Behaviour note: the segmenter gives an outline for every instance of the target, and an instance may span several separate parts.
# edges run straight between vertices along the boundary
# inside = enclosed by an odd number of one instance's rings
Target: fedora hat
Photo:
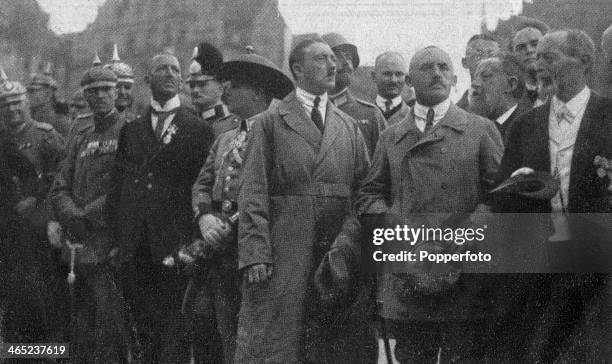
[[[558,179],[552,177],[549,172],[541,171],[536,171],[529,174],[519,174],[509,178],[501,183],[501,184],[489,192],[489,195],[494,195],[505,194],[516,195],[532,199],[543,200],[550,200],[559,191],[559,183]]]

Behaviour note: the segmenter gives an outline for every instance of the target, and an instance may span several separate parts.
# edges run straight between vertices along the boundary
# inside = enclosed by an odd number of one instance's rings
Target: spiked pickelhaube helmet
[[[121,61],[119,57],[118,51],[117,44],[114,44],[112,58],[110,63],[104,66],[105,68],[109,69],[115,73],[119,82],[128,83],[134,83],[134,74],[132,68],[127,64]]]
[[[2,105],[19,101],[26,101],[26,96],[27,90],[20,82],[7,80],[8,78],[4,70],[0,66],[0,104]]]
[[[348,42],[341,34],[335,33],[327,33],[321,37],[330,47],[334,51],[339,51],[343,50],[347,51],[351,54],[354,68],[356,68],[359,66],[360,60],[357,48],[354,44]]]
[[[52,64],[48,61],[42,73],[36,73],[32,74],[30,83],[27,88],[28,90],[32,89],[36,89],[48,87],[54,90],[54,92],[58,88],[56,80],[52,76]]]

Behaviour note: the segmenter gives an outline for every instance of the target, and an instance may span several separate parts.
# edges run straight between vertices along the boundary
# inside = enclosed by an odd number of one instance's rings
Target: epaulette
[[[42,122],[34,121],[34,123],[37,128],[47,132],[54,130],[53,126],[50,124]]]
[[[356,102],[360,103],[361,104],[372,108],[376,108],[377,107],[373,104],[369,102],[362,100],[358,98],[354,98]]]

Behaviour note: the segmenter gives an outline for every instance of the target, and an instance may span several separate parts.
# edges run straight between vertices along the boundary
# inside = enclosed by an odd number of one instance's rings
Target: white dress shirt
[[[151,105],[152,109],[158,112],[164,112],[172,110],[177,108],[181,105],[179,96],[177,95],[167,101],[163,107],[155,100],[151,97]],[[168,127],[171,123],[174,118],[175,114],[170,114],[164,121],[164,126],[161,134],[163,135]],[[156,114],[152,112],[151,115],[151,120],[153,131],[155,131],[158,123],[158,118]]]
[[[554,96],[551,102],[548,124],[549,132],[549,143],[551,166],[551,174],[559,179],[560,185],[559,192],[555,195],[551,201],[551,205],[553,213],[553,222],[555,226],[555,234],[549,240],[554,241],[569,240],[571,238],[564,213],[567,209],[572,157],[575,143],[579,128],[587,106],[591,93],[590,88],[586,87],[566,103]]]
[[[296,95],[298,99],[303,106],[306,111],[309,118],[310,118],[314,104],[314,100],[316,96],[296,86]],[[320,100],[318,107],[318,109],[322,117],[323,123],[325,125],[326,108],[328,97],[327,93],[322,94],[318,96]]]
[[[500,125],[503,125],[516,109],[518,106],[518,104],[516,104],[513,106],[501,115],[495,120],[496,123]]]
[[[446,115],[450,106],[450,97],[440,103],[431,107],[422,105],[416,102],[414,106],[414,110],[415,122],[418,129],[422,132],[424,132],[426,124],[428,110],[433,107],[434,113],[434,117],[433,124],[434,128],[438,122]]]
[[[385,104],[389,99],[383,97],[377,94],[375,102],[376,104],[383,112],[386,111],[386,104]],[[390,100],[391,104],[389,109],[392,109],[396,107],[401,104],[402,100],[402,99],[401,95],[398,96]]]

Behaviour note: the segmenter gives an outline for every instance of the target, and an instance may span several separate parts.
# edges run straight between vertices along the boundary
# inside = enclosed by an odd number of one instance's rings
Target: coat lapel
[[[576,194],[576,185],[575,181],[587,175],[589,169],[593,169],[593,160],[589,160],[592,154],[591,150],[598,148],[597,140],[599,140],[597,124],[601,117],[599,111],[599,97],[593,92],[592,92],[579,128],[574,145],[570,171],[569,196],[570,202]]]
[[[323,137],[319,151],[317,156],[317,160],[316,165],[320,164],[329,150],[330,150],[334,142],[337,138],[341,131],[341,127],[343,122],[337,108],[333,104],[328,101],[327,105],[325,125]]]
[[[528,144],[523,153],[529,162],[527,165],[535,170],[550,172],[551,165],[550,156],[548,120],[550,107],[550,102],[546,103],[546,104],[534,109],[533,120],[533,128]],[[528,156],[524,154],[528,152]]]
[[[318,151],[322,138],[322,136],[319,130],[314,124],[297,98],[297,97],[294,91],[279,103],[278,109],[281,117],[289,127],[302,137]]]
[[[467,121],[458,111],[456,106],[452,102],[446,114],[429,133],[415,143],[408,151],[415,149],[423,145],[443,140],[450,128],[458,132],[463,132],[467,126]]]

